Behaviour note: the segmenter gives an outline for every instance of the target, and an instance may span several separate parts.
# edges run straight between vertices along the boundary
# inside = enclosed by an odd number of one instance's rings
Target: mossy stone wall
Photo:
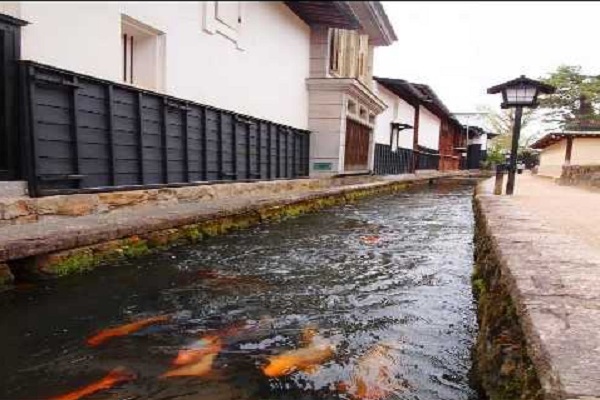
[[[473,289],[477,302],[477,316],[479,328],[476,345],[473,351],[473,381],[490,400],[542,400],[544,397],[536,371],[527,352],[526,339],[522,329],[520,320],[507,287],[506,279],[503,275],[499,256],[489,233],[485,217],[476,199],[474,207],[476,221],[475,236],[475,267],[472,278]]]

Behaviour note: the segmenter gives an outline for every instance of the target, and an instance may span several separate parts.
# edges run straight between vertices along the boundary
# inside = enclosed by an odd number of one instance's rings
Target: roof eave
[[[387,46],[392,44],[397,38],[393,28],[380,2],[364,1],[357,1],[355,2],[348,2],[349,5],[353,10],[360,22],[361,28],[369,37],[370,43],[376,46]]]
[[[536,149],[543,149],[551,145],[569,137],[578,138],[591,138],[600,139],[600,131],[564,131],[562,132],[552,132],[545,135],[533,143],[530,147]]]
[[[284,1],[288,8],[307,24],[310,26],[321,25],[334,28],[349,29],[360,29],[361,25],[358,18],[350,6],[347,1]]]
[[[374,80],[393,93],[397,96],[405,101],[415,108],[419,106],[423,99],[421,95],[414,89],[410,82],[400,79],[387,78],[379,77],[373,77]]]
[[[551,85],[546,84],[540,81],[534,80],[526,77],[523,75],[520,77],[486,89],[488,94],[496,94],[501,92],[508,87],[522,85],[532,85],[537,87],[540,93],[547,94],[554,93],[555,87]]]

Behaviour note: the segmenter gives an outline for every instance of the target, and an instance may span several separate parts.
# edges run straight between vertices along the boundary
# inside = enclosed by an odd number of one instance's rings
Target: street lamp
[[[521,77],[492,87],[486,90],[488,94],[493,94],[502,93],[502,100],[501,109],[515,108],[515,119],[514,123],[510,158],[509,171],[506,189],[506,195],[512,195],[514,190],[518,145],[521,127],[522,111],[523,107],[536,108],[538,105],[538,94],[553,94],[555,90],[554,87],[521,75]]]

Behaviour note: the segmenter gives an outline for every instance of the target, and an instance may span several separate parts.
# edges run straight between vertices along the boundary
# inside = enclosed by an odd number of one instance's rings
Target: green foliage
[[[502,151],[503,149],[499,146],[493,146],[488,152],[487,159],[490,163],[497,164],[503,163],[505,161],[505,157],[503,152]]]
[[[92,269],[101,262],[90,253],[86,252],[81,253],[83,254],[78,254],[71,257],[67,258],[59,263],[52,267],[53,273],[59,276],[64,276],[76,273],[81,273]]]
[[[540,96],[540,105],[548,110],[545,122],[558,123],[562,129],[581,129],[600,128],[600,76],[592,76],[583,74],[580,66],[561,65],[556,70],[540,80],[556,87],[556,93],[549,95]]]
[[[518,155],[518,159],[524,163],[526,167],[527,168],[531,168],[536,165],[539,165],[539,154],[537,151],[527,148],[525,148],[520,151]]]
[[[512,134],[515,118],[515,109],[505,109],[498,112],[487,106],[485,107],[480,107],[479,110],[486,113],[486,122],[491,128],[491,132],[498,134],[491,142],[489,151],[495,151],[499,154],[503,151],[510,151],[512,138]],[[534,110],[525,108],[523,111],[521,122],[521,129],[520,146],[526,146],[533,139],[523,134],[523,130],[533,121],[535,117]],[[502,155],[500,159],[496,161],[501,163],[504,159]]]

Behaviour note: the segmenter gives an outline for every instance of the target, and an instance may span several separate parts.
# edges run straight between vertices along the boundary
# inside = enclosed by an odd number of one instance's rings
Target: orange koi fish
[[[269,363],[261,369],[267,377],[279,377],[291,374],[299,370],[310,373],[314,371],[318,366],[332,358],[335,354],[335,346],[329,342],[320,337],[315,336],[315,332],[309,330],[303,333],[303,340],[311,342],[305,347],[287,351],[279,355],[275,356],[269,358]]]
[[[215,335],[210,335],[202,338],[186,348],[179,351],[177,356],[173,361],[173,365],[180,366],[194,363],[200,361],[205,356],[209,354],[218,353],[220,350],[222,345],[219,337]]]
[[[90,395],[99,391],[109,389],[121,383],[133,380],[137,377],[135,374],[121,367],[112,370],[104,377],[98,381],[97,381],[79,389],[61,396],[51,398],[50,400],[77,400]]]
[[[395,362],[390,352],[390,348],[381,344],[377,344],[367,351],[359,360],[351,376],[350,381],[338,384],[338,388],[341,392],[348,393],[352,399],[363,400],[382,400],[401,390],[406,389],[402,382],[396,379],[391,371],[394,368]]]
[[[162,315],[143,319],[130,323],[116,327],[103,330],[91,337],[87,339],[87,344],[91,346],[97,346],[110,339],[116,337],[128,335],[148,326],[154,324],[168,321],[170,317],[169,315]]]
[[[217,355],[220,350],[220,346],[219,349],[215,351],[202,355],[196,362],[179,367],[166,372],[160,377],[163,378],[182,376],[192,376],[201,377],[205,376],[212,371],[212,366]]]
[[[360,239],[362,243],[370,245],[374,245],[380,242],[380,237],[376,235],[368,235],[366,236],[361,236]]]

